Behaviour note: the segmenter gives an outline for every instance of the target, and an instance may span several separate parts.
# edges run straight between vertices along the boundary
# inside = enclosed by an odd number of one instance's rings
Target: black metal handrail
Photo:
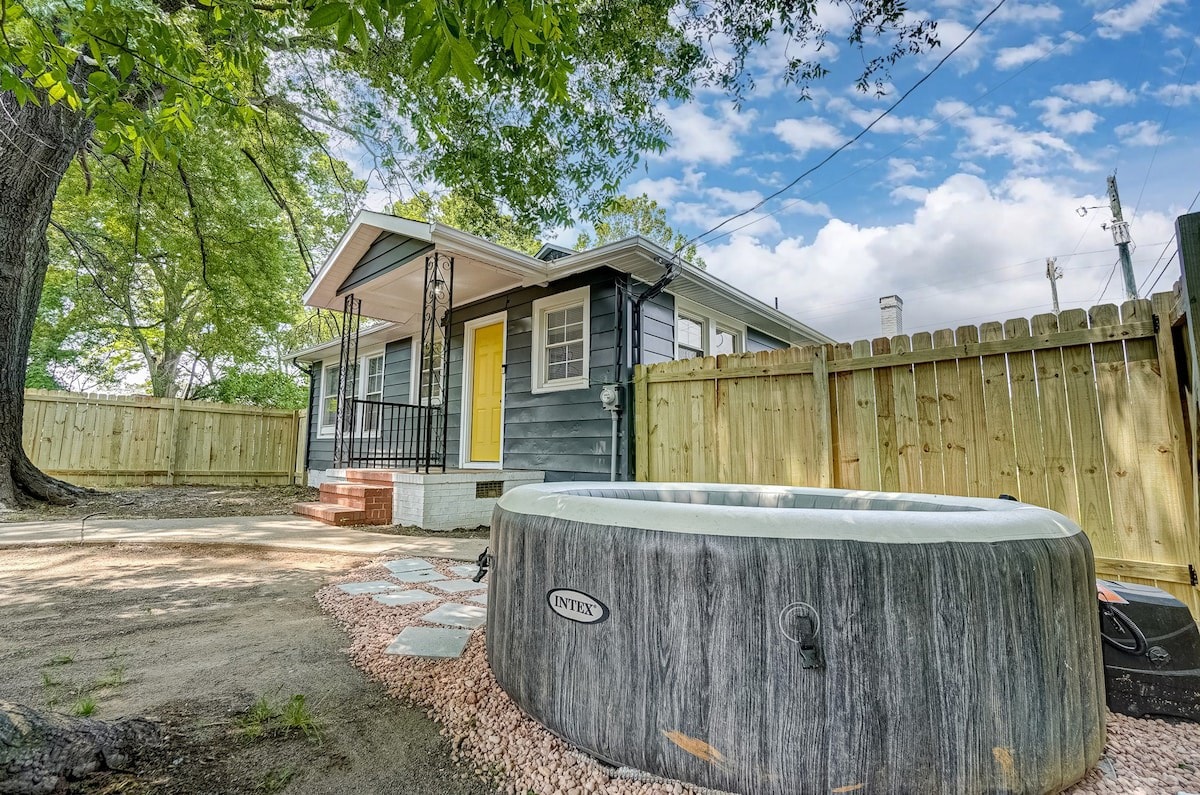
[[[446,438],[441,429],[445,414],[440,406],[429,406],[352,398],[348,402],[350,427],[347,466],[353,468],[368,468],[443,467],[445,460],[444,444],[435,443]],[[434,444],[429,444],[430,439],[435,440]]]

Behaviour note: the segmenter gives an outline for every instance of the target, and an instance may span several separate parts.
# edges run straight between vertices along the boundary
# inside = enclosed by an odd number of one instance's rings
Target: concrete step
[[[310,517],[326,524],[337,526],[356,525],[366,524],[366,512],[357,508],[330,504],[319,502],[299,502],[292,505],[294,514]]]

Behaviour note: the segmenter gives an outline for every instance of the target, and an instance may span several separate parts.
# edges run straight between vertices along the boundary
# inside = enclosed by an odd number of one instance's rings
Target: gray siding
[[[307,467],[313,470],[323,470],[333,467],[333,438],[322,438],[318,436],[319,424],[319,408],[322,371],[326,362],[313,362],[308,415],[309,421],[309,457]]]
[[[788,347],[788,344],[759,331],[753,328],[747,328],[746,352],[755,352],[780,349]]]
[[[354,267],[351,272],[338,288],[339,295],[362,284],[412,259],[433,249],[433,244],[390,233],[386,233],[377,239]]]
[[[673,360],[675,356],[674,318],[674,296],[664,292],[643,304],[643,318],[644,340],[643,364],[653,364]]]
[[[452,329],[450,365],[448,438],[449,466],[457,466],[460,449],[464,323],[507,309],[503,466],[507,469],[545,470],[547,480],[605,480],[609,479],[611,420],[599,403],[599,385],[615,380],[616,320],[615,271],[598,269],[541,287],[524,289],[455,310]],[[542,394],[531,393],[532,325],[532,301],[586,285],[590,287],[590,322],[589,387]],[[618,444],[623,444],[625,435],[621,431]]]

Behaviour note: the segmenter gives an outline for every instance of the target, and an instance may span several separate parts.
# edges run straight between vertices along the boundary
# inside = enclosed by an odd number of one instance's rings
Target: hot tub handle
[[[805,669],[824,669],[824,662],[819,640],[820,618],[813,606],[803,602],[795,602],[785,607],[779,614],[778,625],[780,632],[789,640],[799,645],[800,649],[801,667]],[[798,630],[794,636],[786,627],[786,620],[793,613],[797,614],[795,620]]]
[[[488,572],[489,568],[494,563],[494,557],[489,554],[487,546],[485,549],[478,557],[476,563],[479,568],[477,572],[472,579],[476,583],[481,582]]]

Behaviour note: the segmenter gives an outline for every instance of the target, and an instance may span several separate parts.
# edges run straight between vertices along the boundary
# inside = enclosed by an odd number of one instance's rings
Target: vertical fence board
[[[935,366],[943,459],[943,468],[946,493],[965,496],[969,494],[966,459],[968,442],[965,432],[962,410],[962,391],[954,342],[953,330],[946,329],[934,332],[933,341],[934,349],[943,351],[947,357],[936,362]]]
[[[945,493],[945,482],[936,372],[935,363],[920,363],[913,366],[914,377],[919,451],[918,456],[921,472],[922,490],[932,493]],[[912,351],[917,352],[929,351],[933,347],[931,334],[919,333],[912,336]]]
[[[880,446],[878,436],[875,385],[872,369],[855,370],[852,375],[852,387],[854,403],[854,425],[859,463],[856,488],[875,490],[881,489],[880,470]],[[852,343],[852,357],[856,359],[869,359],[872,354],[870,341],[861,340]]]
[[[912,364],[891,367],[892,372],[894,415],[896,430],[898,465],[898,478],[901,492],[922,492],[920,452],[915,385]],[[891,337],[890,343],[893,353],[902,355],[911,351],[911,339],[906,336]]]
[[[901,491],[899,474],[896,461],[897,453],[897,446],[892,368],[888,367],[873,368],[876,402],[878,447],[881,489],[885,491]],[[877,338],[872,341],[872,354],[876,356],[886,355],[891,352],[890,340],[886,338]]]
[[[1069,424],[1063,420],[1068,416],[1067,399],[1063,375],[1063,358],[1061,348],[1035,351],[1035,367],[1039,405],[1043,422],[1036,430],[1042,437],[1043,460],[1041,466],[1047,485],[1046,506],[1079,521],[1080,513],[1075,465]],[[1045,337],[1058,333],[1058,317],[1053,314],[1041,314],[1032,318],[1032,332],[1035,337]]]
[[[1074,345],[1062,348],[1064,378],[1067,394],[1069,423],[1074,453],[1076,475],[1079,486],[1079,514],[1073,518],[1089,531],[1097,556],[1115,557],[1111,510],[1095,379],[1090,345]],[[1060,331],[1089,328],[1087,312],[1077,309],[1063,311],[1059,317]]]
[[[1013,436],[1013,421],[1007,362],[1005,354],[981,356],[984,391],[983,399],[987,428],[986,442],[991,470],[990,489],[981,496],[997,497],[1001,494],[1016,496],[1019,492]],[[998,342],[1003,340],[1003,329],[1001,323],[986,323],[980,326],[980,342]]]
[[[1014,352],[1007,355],[1012,407],[1015,458],[1019,485],[1019,498],[1024,502],[1045,507],[1048,502],[1044,463],[1045,456],[1042,441],[1040,405],[1037,392],[1036,371],[1033,352]],[[1004,328],[1006,340],[1025,340],[1031,337],[1028,319],[1019,318],[1006,321]]]

